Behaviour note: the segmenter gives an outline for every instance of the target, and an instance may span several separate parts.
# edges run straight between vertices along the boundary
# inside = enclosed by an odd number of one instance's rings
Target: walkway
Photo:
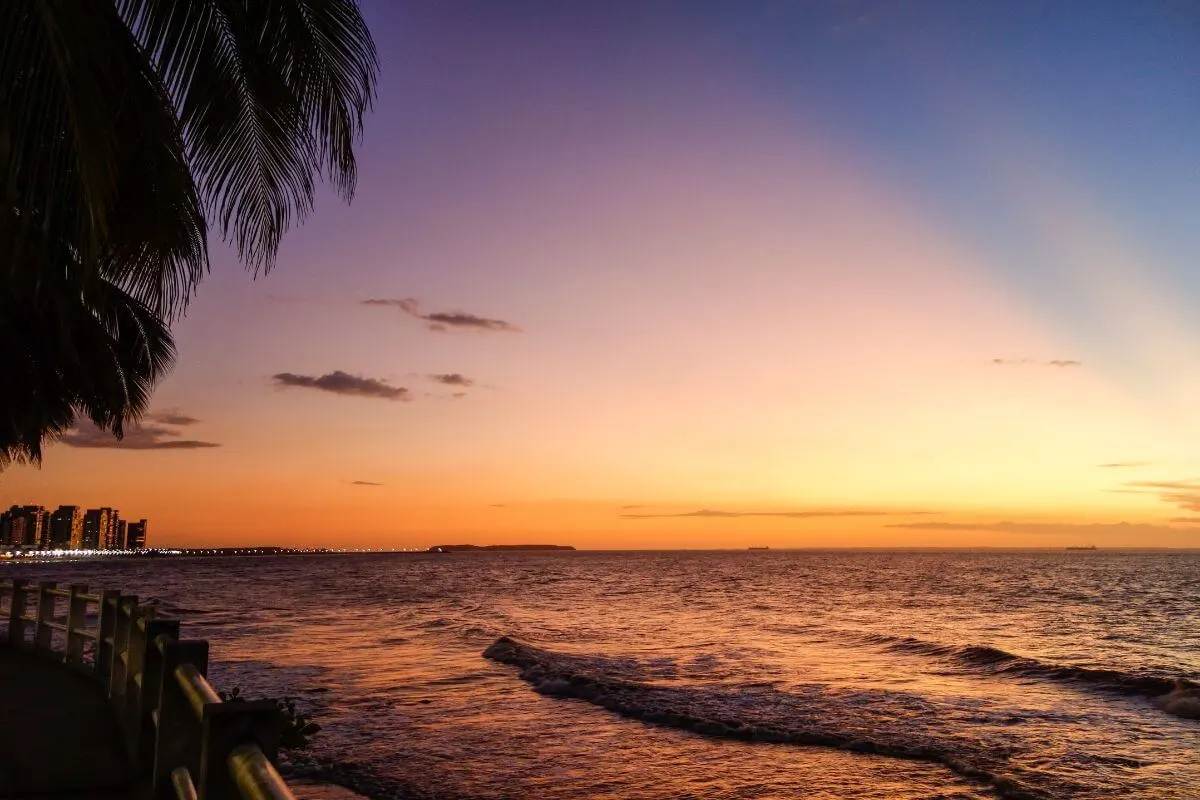
[[[0,648],[0,797],[16,800],[20,798],[122,800],[133,797],[128,760],[117,723],[104,695],[95,682],[39,655]]]

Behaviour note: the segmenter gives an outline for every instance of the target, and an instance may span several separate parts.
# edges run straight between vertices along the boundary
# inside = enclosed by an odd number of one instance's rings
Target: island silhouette
[[[577,549],[572,546],[545,544],[488,545],[483,546],[468,544],[457,544],[455,545],[438,545],[429,548],[427,552],[435,553],[493,551],[573,551]]]

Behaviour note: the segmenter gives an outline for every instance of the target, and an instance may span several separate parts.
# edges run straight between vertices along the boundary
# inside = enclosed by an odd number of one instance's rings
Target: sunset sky
[[[383,63],[379,94],[359,155],[360,184],[352,206],[326,192],[313,218],[286,238],[275,271],[254,279],[215,241],[212,273],[176,330],[180,362],[156,394],[155,413],[118,448],[88,428],[47,449],[43,468],[13,467],[0,476],[3,503],[109,505],[150,520],[152,545],[277,544],[390,547],[542,541],[588,548],[991,545],[1200,546],[1200,92],[1200,9],[1192,3],[762,2],[367,2],[363,5]]]

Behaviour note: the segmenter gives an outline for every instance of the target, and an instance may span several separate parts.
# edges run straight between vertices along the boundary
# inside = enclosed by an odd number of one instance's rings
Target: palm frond
[[[22,210],[19,218],[8,221],[27,237],[38,230],[73,245],[84,264],[93,263],[106,236],[107,212],[111,207],[116,179],[114,119],[107,102],[122,79],[120,37],[128,36],[110,4],[77,0],[7,0],[0,4],[0,123],[6,156],[0,168],[0,197]],[[20,266],[8,259],[9,268]]]
[[[108,236],[102,252],[103,277],[126,290],[157,313],[169,319],[182,312],[208,267],[207,228],[199,193],[189,168],[179,123],[173,113],[169,94],[157,75],[147,70],[140,80],[132,80],[128,84],[116,130],[118,145],[116,153],[118,174],[114,206],[110,213]]]
[[[206,229],[198,194],[186,162],[182,136],[165,86],[112,4],[90,0],[7,0],[0,4],[0,201],[7,212],[0,217],[0,289],[7,289],[15,271],[26,273],[20,283],[32,292],[40,291],[40,274],[46,270],[82,270],[84,282],[102,274],[124,286],[151,307],[169,316],[181,310],[207,266]],[[34,257],[29,248],[51,245],[62,259]]]
[[[167,327],[151,309],[120,288],[103,280],[88,288],[82,299],[87,313],[78,317],[79,353],[83,365],[102,364],[106,369],[88,373],[91,380],[79,386],[78,410],[101,428],[112,430],[118,437],[123,435],[124,422],[138,419],[147,410],[154,386],[173,366],[176,353],[173,340]]]
[[[40,463],[43,442],[59,437],[73,425],[80,413],[120,437],[124,424],[146,412],[154,385],[171,369],[176,353],[167,325],[148,306],[112,283],[98,279],[82,287],[73,275],[43,277],[44,289],[34,297],[30,292],[0,294],[0,368],[10,389],[0,394],[0,469],[14,461]]]
[[[374,46],[356,3],[348,0],[118,0],[119,10],[157,65],[175,101],[187,144],[189,161],[201,187],[207,207],[217,215],[224,238],[234,242],[242,259],[255,271],[271,268],[283,236],[292,225],[303,221],[312,210],[317,178],[326,174],[346,200],[353,196],[356,178],[353,144],[361,134],[363,116],[373,100],[377,64]]]
[[[0,469],[13,460],[40,462],[42,442],[60,435],[82,414],[119,437],[126,422],[145,411],[152,389],[173,363],[174,348],[166,322],[182,312],[207,267],[207,219],[210,213],[251,269],[270,269],[285,231],[312,211],[317,179],[326,176],[347,201],[355,193],[356,169],[353,149],[374,96],[377,62],[373,43],[354,0],[0,0],[0,374],[12,389],[0,393]]]
[[[311,127],[325,173],[346,200],[352,199],[356,183],[356,164],[352,146],[361,135],[364,115],[373,102],[375,77],[378,64],[372,39],[356,4],[350,0],[297,0],[279,7],[280,24],[278,36],[288,60],[285,79],[299,98],[303,114]]]

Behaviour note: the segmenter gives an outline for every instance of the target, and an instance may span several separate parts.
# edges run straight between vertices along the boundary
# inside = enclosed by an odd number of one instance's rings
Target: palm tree
[[[174,349],[167,325],[182,313],[208,266],[207,242],[210,226],[235,245],[243,263],[256,274],[271,269],[283,234],[312,210],[317,178],[327,178],[348,202],[355,192],[356,172],[353,148],[374,95],[377,64],[373,42],[354,0],[0,0],[0,376],[0,468],[12,460],[39,462],[42,442],[69,428],[80,414],[120,437],[124,424],[145,412],[152,388],[173,363]]]

